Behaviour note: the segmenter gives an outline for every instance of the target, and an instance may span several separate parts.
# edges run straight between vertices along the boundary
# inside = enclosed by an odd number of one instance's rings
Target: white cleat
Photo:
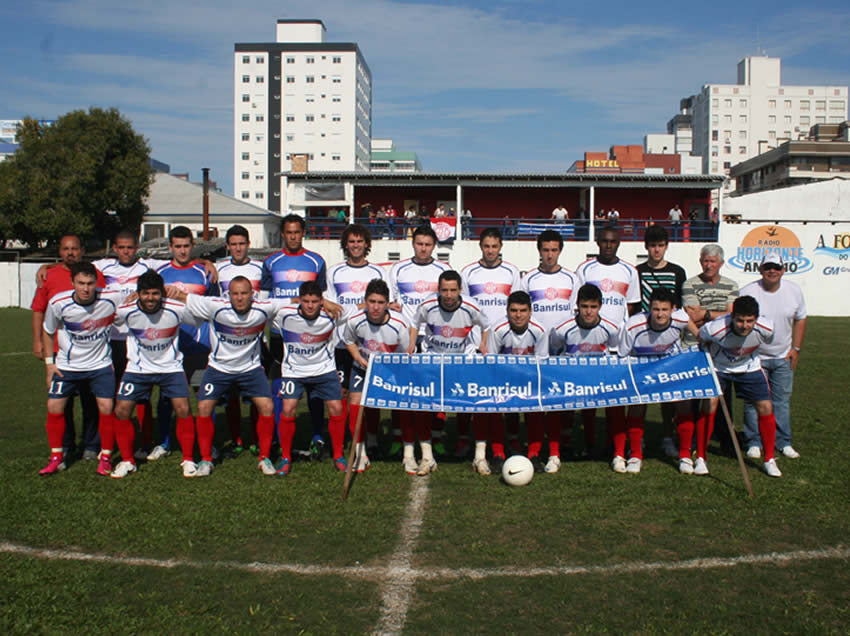
[[[354,470],[358,473],[362,473],[369,469],[371,465],[368,455],[364,454],[360,455],[355,459]]]
[[[417,463],[414,457],[405,457],[402,461],[403,466],[405,471],[408,475],[416,475],[418,468]]]
[[[611,463],[612,470],[617,473],[626,473],[626,462],[623,456],[615,456]]]
[[[751,459],[757,459],[761,457],[761,449],[757,446],[750,446],[746,452],[746,456]]]
[[[472,465],[473,471],[478,473],[480,475],[491,475],[492,471],[486,458],[481,458],[473,460]]]
[[[197,464],[197,469],[194,477],[203,477],[210,476],[214,470],[214,466],[212,462],[206,461],[202,461]]]
[[[549,457],[544,469],[545,472],[551,474],[557,473],[559,470],[561,465],[561,461],[559,457],[555,455]]]
[[[425,476],[437,470],[437,464],[435,460],[427,460],[423,458],[420,461],[417,468],[416,473],[419,476]]]
[[[710,474],[705,459],[699,456],[696,460],[694,467],[694,474],[698,476],[706,476]]]
[[[626,468],[626,472],[632,474],[637,474],[641,472],[642,464],[642,459],[631,457],[627,462]]]
[[[162,445],[156,445],[152,450],[147,456],[146,459],[149,461],[155,461],[170,455],[170,451],[166,447]]]
[[[778,478],[783,476],[777,465],[775,460],[773,458],[763,463],[764,471],[768,476]]]
[[[275,466],[269,458],[265,458],[258,462],[258,469],[265,475],[269,476],[273,476],[277,473]]]
[[[674,458],[678,457],[679,451],[674,444],[671,437],[664,437],[661,444],[662,450],[666,456],[670,458]]]
[[[694,473],[694,464],[692,458],[680,458],[679,463],[679,473],[684,474],[690,475]]]
[[[183,476],[187,478],[195,477],[198,471],[198,465],[193,461],[188,460],[184,460],[181,465],[183,472]]]
[[[112,478],[117,479],[123,478],[132,473],[137,471],[137,467],[133,462],[127,461],[121,461],[114,467],[110,475]]]
[[[798,459],[801,455],[790,445],[786,445],[780,451],[784,457],[791,459]]]

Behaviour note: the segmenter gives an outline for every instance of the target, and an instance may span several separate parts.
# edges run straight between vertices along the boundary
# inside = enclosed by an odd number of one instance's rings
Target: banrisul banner
[[[455,412],[513,412],[571,410],[622,405],[664,402],[720,396],[720,390],[707,353],[694,349],[672,356],[659,358],[577,357],[559,357],[540,359],[531,356],[475,355],[418,355],[380,354],[371,356],[363,402],[368,407],[404,410],[421,410]]]

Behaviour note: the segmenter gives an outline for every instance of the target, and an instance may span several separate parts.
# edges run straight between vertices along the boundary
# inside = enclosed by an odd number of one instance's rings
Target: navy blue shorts
[[[338,374],[335,372],[329,372],[320,376],[304,378],[284,378],[282,381],[279,397],[283,399],[300,399],[305,390],[309,390],[311,398],[315,397],[326,401],[342,399],[342,392]]]
[[[63,376],[53,375],[48,393],[48,399],[58,399],[67,398],[79,393],[81,387],[88,386],[96,398],[114,399],[115,395],[115,380],[112,365],[95,370],[89,371],[74,371],[60,370]]]
[[[259,366],[246,372],[234,374],[222,372],[209,366],[203,375],[197,400],[217,400],[223,397],[228,397],[232,391],[237,391],[244,397],[257,397],[272,398],[271,388],[267,377],[262,367]]]
[[[771,401],[771,396],[768,381],[764,371],[760,370],[743,373],[727,373],[718,371],[717,376],[722,391],[724,395],[728,394],[730,387],[734,386],[736,396],[748,402]]]
[[[160,396],[164,398],[188,398],[190,394],[186,376],[183,371],[169,373],[147,374],[131,372],[125,372],[118,387],[117,400],[122,401],[142,402],[150,400],[153,387],[157,385],[160,387]]]
[[[346,348],[335,348],[335,363],[340,383],[342,387],[349,387],[353,363],[353,358]]]
[[[362,393],[364,389],[366,371],[355,365],[353,365],[351,371],[348,389],[350,393]]]

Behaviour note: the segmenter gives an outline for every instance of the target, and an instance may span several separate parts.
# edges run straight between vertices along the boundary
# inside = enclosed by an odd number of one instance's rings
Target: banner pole
[[[343,488],[343,501],[347,500],[353,475],[354,462],[356,454],[357,440],[359,439],[365,408],[366,397],[368,389],[368,381],[372,365],[373,356],[370,357],[367,367],[365,385],[361,394],[360,407],[355,425],[354,435],[352,439],[344,481]]]

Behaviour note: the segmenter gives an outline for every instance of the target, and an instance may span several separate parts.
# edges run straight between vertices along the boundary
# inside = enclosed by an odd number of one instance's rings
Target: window
[[[242,141],[249,141],[250,139],[250,134],[248,133],[242,133],[241,137]]]
[[[792,107],[792,101],[790,100],[784,100],[784,107],[786,110],[790,110]]]
[[[285,121],[290,122],[294,122],[295,120],[295,116],[291,114],[287,114],[285,120]]]
[[[313,76],[306,76],[305,80],[307,84],[314,83],[315,83],[315,77]]]
[[[729,155],[727,154],[731,154],[732,151],[731,146],[726,145],[725,147],[724,145],[724,154]]]
[[[265,60],[266,59],[262,56],[258,56],[255,58],[255,62],[258,64],[264,64]]]
[[[244,64],[250,63],[250,56],[242,56],[242,63],[246,63]]]
[[[768,133],[768,139],[772,141],[776,139],[776,131],[774,130],[769,130]]]
[[[242,78],[242,83],[250,83],[250,76],[248,75],[243,75]]]
[[[745,130],[739,130],[738,133],[738,138],[741,139],[747,139],[747,131]]]
[[[744,108],[748,107],[747,106],[747,100],[745,99],[740,99],[739,102],[739,107]]]
[[[746,124],[748,119],[747,115],[746,114],[742,114],[740,115],[739,116],[739,123]]]
[[[808,116],[801,116],[800,119],[800,124],[803,125],[809,125],[810,123],[810,117]]]
[[[845,108],[845,102],[841,101],[830,101],[829,106],[830,111],[843,111]]]
[[[305,97],[305,101],[308,103],[313,103],[315,102],[315,98],[314,95],[306,95]]]
[[[790,140],[791,138],[791,132],[790,130],[787,130],[783,131],[783,138],[786,139]]]
[[[307,56],[305,61],[306,61],[307,64],[314,64],[315,62],[315,58],[311,56]]]
[[[314,119],[314,115],[310,114],[309,114],[305,116],[305,120],[308,122],[313,122],[315,118]]]
[[[250,96],[247,94],[242,94],[242,102],[249,102],[250,100]]]
[[[814,95],[814,90],[812,89],[808,89],[808,95]]]
[[[732,135],[731,130],[724,130],[723,132],[723,136],[724,140],[728,142]]]
[[[768,122],[771,124],[775,124],[776,122],[776,116],[774,115],[769,115],[768,118]]]
[[[332,78],[332,82],[335,84],[340,84],[342,79],[341,76],[333,76]]]
[[[341,101],[341,97],[337,95],[333,95],[335,96],[332,96],[332,102],[336,103],[340,103]]]
[[[792,123],[792,119],[791,116],[784,116],[783,119],[784,123],[789,125]]]
[[[262,192],[256,192],[255,194],[255,198],[260,200],[264,198],[264,193]]]
[[[332,59],[332,63],[337,64],[341,63],[342,61],[342,60],[341,56],[334,56]]]
[[[295,82],[295,77],[293,76],[286,76],[286,83],[289,84],[294,84]]]
[[[731,108],[732,106],[732,100],[730,99],[724,99],[724,108]]]
[[[719,105],[719,101],[717,98],[713,98],[711,104],[712,108],[717,108]]]
[[[775,99],[772,99],[768,100],[768,107],[772,109],[775,109],[776,107],[776,101]]]
[[[719,133],[719,131],[717,130],[712,130],[711,133],[711,140],[714,141],[718,141]]]
[[[712,147],[711,145],[711,156],[713,157],[717,157],[719,153],[718,147],[717,145],[713,145]]]
[[[825,111],[826,109],[826,104],[825,100],[817,100],[815,103],[815,110],[818,111]]]
[[[819,116],[815,117],[815,123],[817,124],[821,123],[825,123],[825,117],[823,116]]]
[[[255,82],[258,83],[264,83],[264,76],[256,76],[255,78]]]
[[[241,198],[244,199],[248,199],[250,198],[250,194],[249,191],[242,191],[241,194]]]
[[[723,163],[723,166],[724,170],[729,170],[731,167],[731,162],[727,161]]]
[[[738,150],[740,155],[745,155],[747,151],[747,147],[745,146],[739,146]]]
[[[250,114],[244,113],[246,114],[242,114],[241,119],[244,122],[250,121]]]
[[[719,122],[719,115],[717,114],[713,114],[711,118],[712,122],[710,123],[714,124],[718,124]]]
[[[250,178],[248,177],[250,176],[248,172],[242,172],[241,175],[241,179],[245,180]]]
[[[287,134],[286,137],[286,141],[289,142],[293,142],[295,138],[295,135],[293,134]]]
[[[250,158],[250,153],[246,152],[242,152],[244,153],[241,153],[241,159],[244,160],[249,160]]]
[[[295,58],[292,56],[287,56],[284,63],[291,64],[295,63]]]
[[[258,142],[262,142],[264,139],[264,135],[262,134],[257,134],[255,140]]]
[[[260,114],[259,114],[255,116],[255,121],[258,122],[263,122],[264,120],[264,115]]]
[[[332,121],[335,122],[340,122],[341,120],[341,116],[339,115],[332,115]]]
[[[711,166],[712,173],[716,173],[718,170],[718,162],[713,162],[712,161]]]
[[[729,124],[733,123],[732,122],[732,116],[731,114],[728,114],[724,115],[724,123]]]
[[[340,161],[340,155],[336,154],[335,154],[331,157],[333,161]]]
[[[800,103],[800,110],[803,111],[809,111],[810,109],[810,101],[808,100],[801,100]]]

